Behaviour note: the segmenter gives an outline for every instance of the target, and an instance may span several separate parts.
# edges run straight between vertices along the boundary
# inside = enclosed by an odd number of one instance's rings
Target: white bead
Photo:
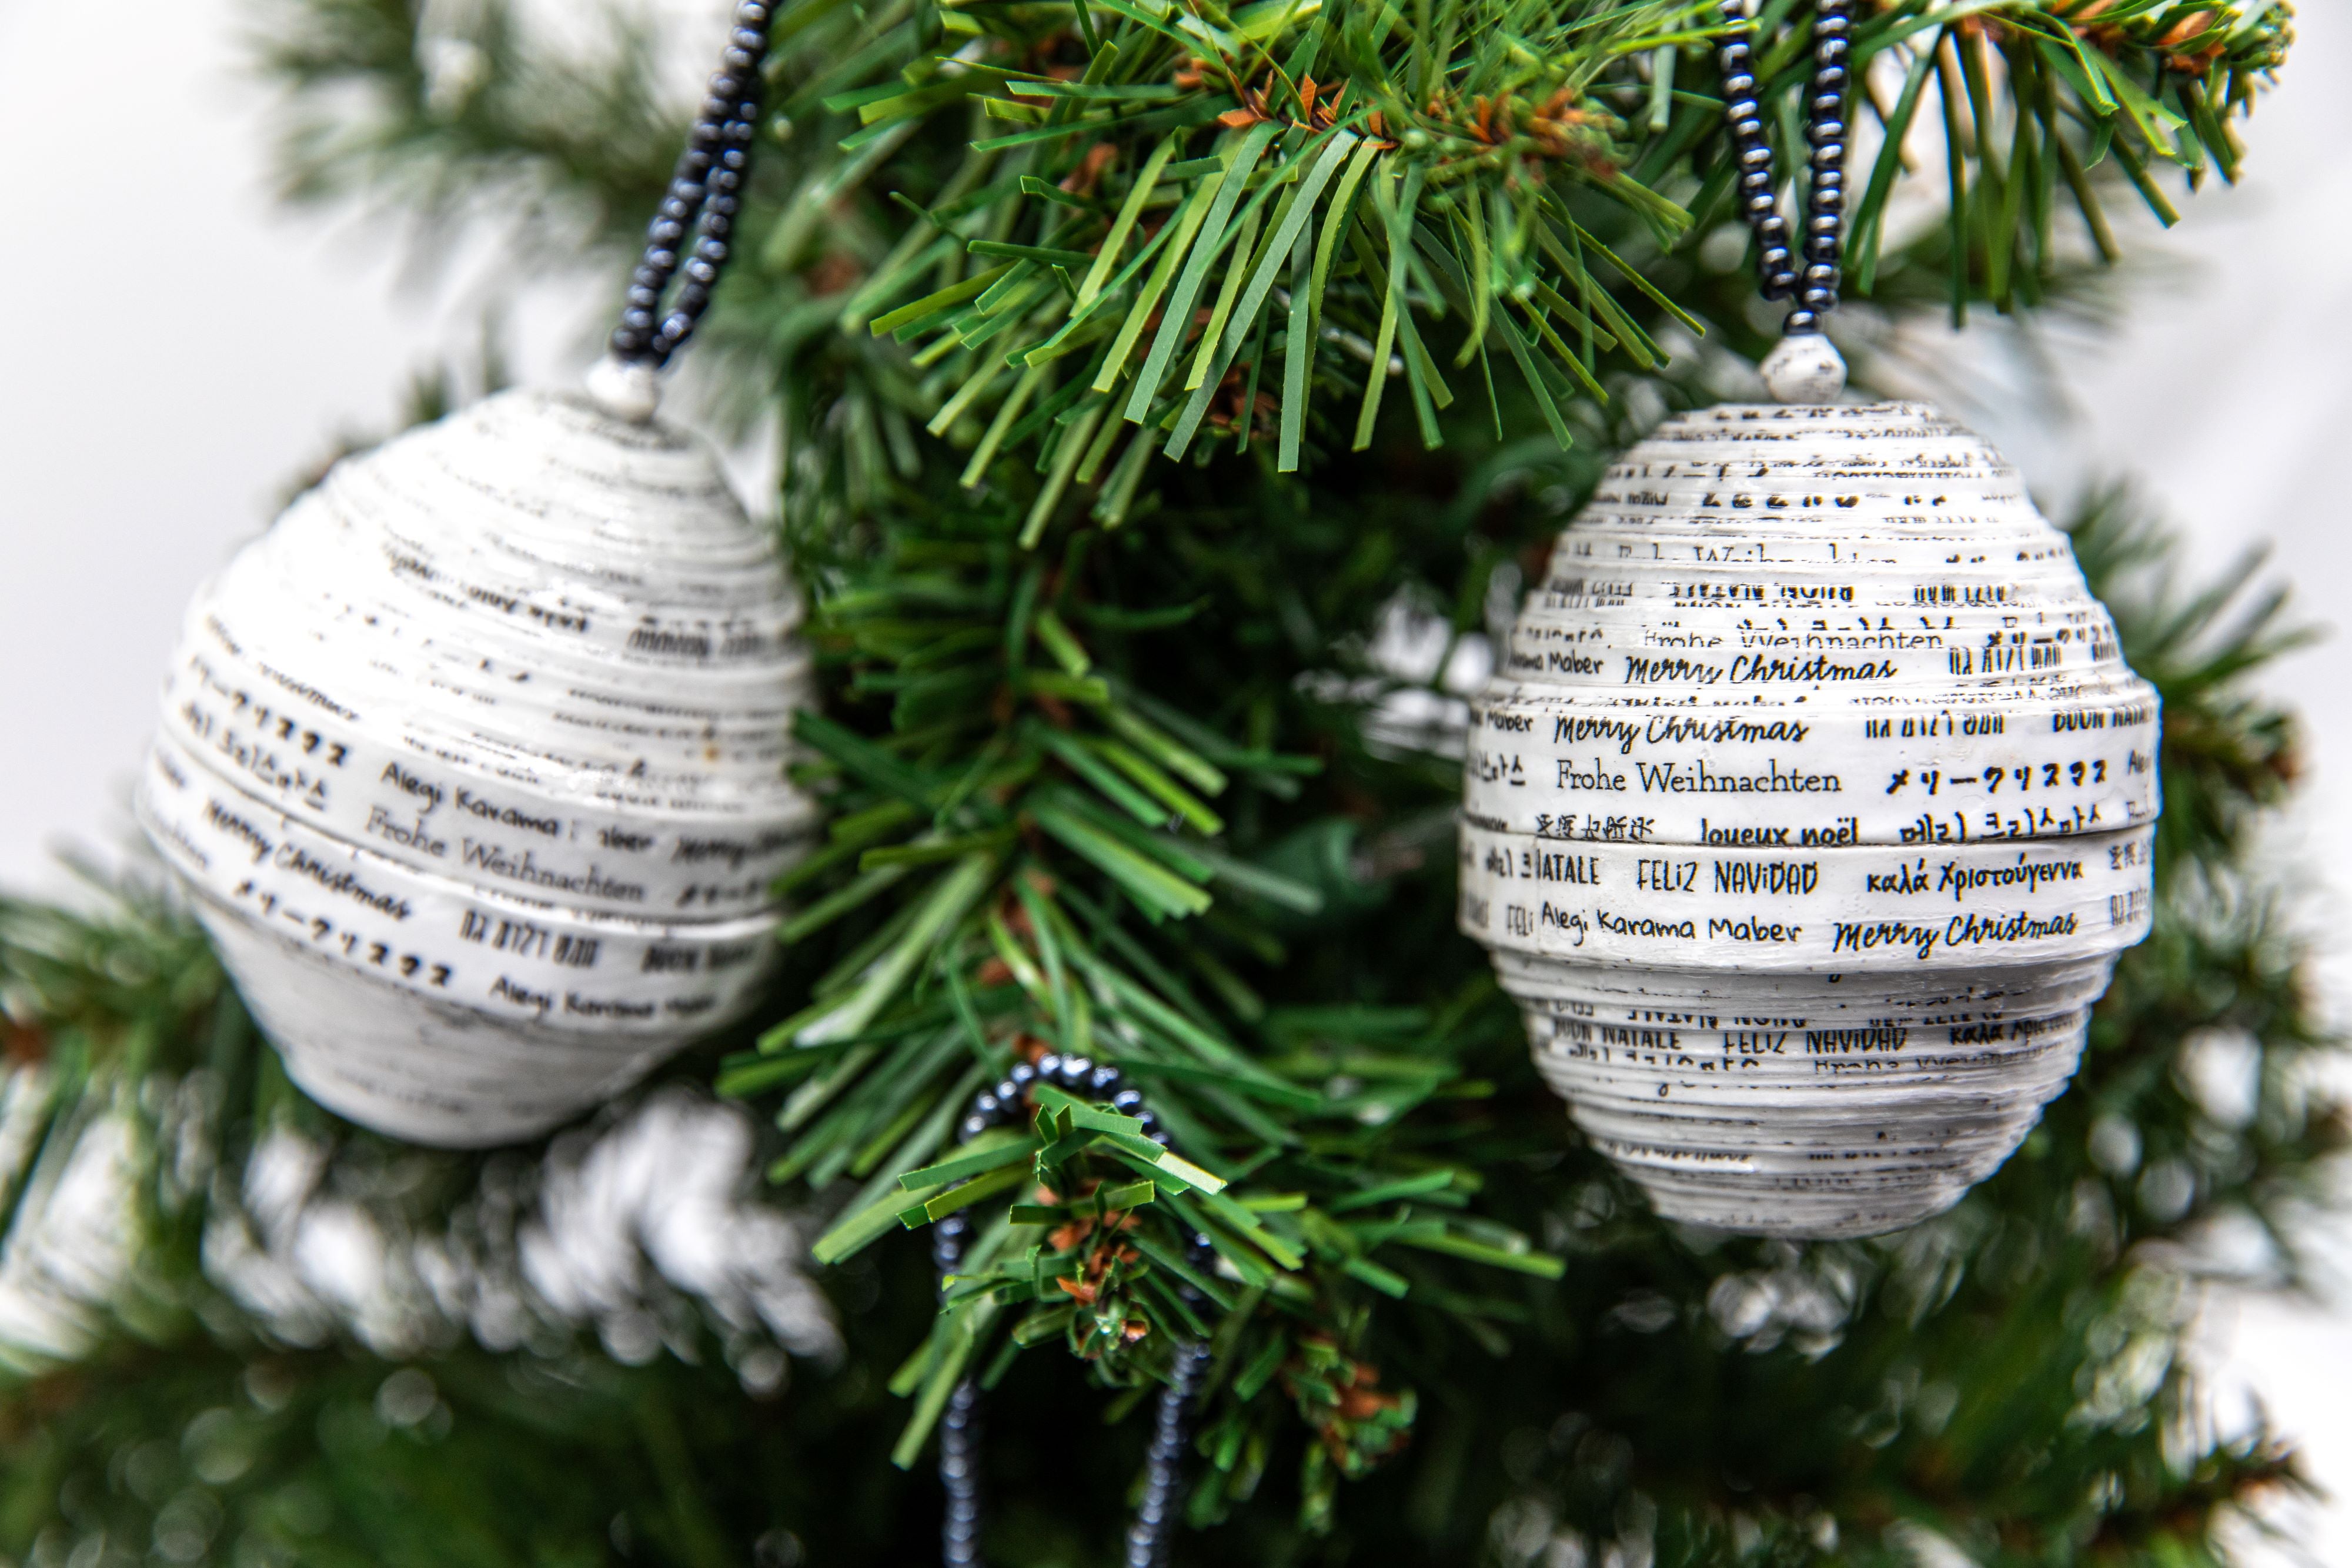
[[[615,417],[640,424],[651,421],[658,411],[661,396],[659,375],[655,366],[639,361],[625,361],[609,354],[600,359],[586,374],[584,384],[588,395],[601,409]]]
[[[2157,783],[2156,693],[2122,665],[2112,621],[2088,592],[2064,538],[2034,511],[2015,472],[1982,442],[1920,405],[1722,406],[1672,420],[1615,463],[1559,543],[1471,713],[1461,841],[1461,928],[1494,950],[1501,983],[1525,1010],[1538,1066],[1589,1136],[1674,1218],[1769,1235],[1850,1237],[1894,1228],[1942,1210],[2006,1158],[2067,1081],[2117,953],[2147,933]]]
[[[785,779],[792,714],[811,700],[810,659],[796,635],[801,612],[769,531],[747,519],[701,443],[654,421],[616,416],[587,396],[507,392],[340,465],[200,591],[188,614],[138,807],[151,837],[183,878],[250,1008],[299,1084],[333,1110],[393,1135],[444,1145],[485,1145],[536,1134],[600,1102],[689,1040],[750,1007],[775,947],[770,883],[803,852],[817,808]]]
[[[1824,404],[1833,402],[1843,392],[1848,370],[1838,350],[1826,336],[1817,332],[1783,338],[1760,364],[1759,372],[1770,395],[1782,404]]]

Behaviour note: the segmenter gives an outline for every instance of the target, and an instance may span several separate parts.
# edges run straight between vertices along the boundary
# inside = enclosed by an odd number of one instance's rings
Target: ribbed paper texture
[[[1819,1236],[1873,1234],[1939,1212],[2008,1156],[2070,1075],[2116,952],[2147,934],[2157,791],[2157,696],[2122,664],[2111,620],[2087,591],[2066,541],[2031,505],[2015,473],[1984,443],[1918,404],[1724,407],[1674,419],[1617,463],[1558,545],[1474,711],[1465,774],[1460,916],[1526,1010],[1538,1063],[1584,1130],[1675,1218],[1753,1232]]]
[[[667,426],[615,420],[585,398],[509,392],[340,465],[200,592],[189,611],[138,803],[150,835],[181,875],[255,1015],[304,1088],[352,1120],[419,1143],[485,1145],[541,1133],[623,1087],[693,1035],[737,1017],[754,996],[774,946],[769,885],[804,849],[815,807],[785,779],[790,716],[811,694],[798,606],[768,532],[751,524],[704,446]]]

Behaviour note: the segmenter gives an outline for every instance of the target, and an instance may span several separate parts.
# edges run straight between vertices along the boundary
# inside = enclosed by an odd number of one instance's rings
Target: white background
[[[381,228],[289,218],[272,211],[265,165],[266,96],[240,74],[236,0],[187,0],[139,9],[135,26],[120,7],[0,0],[0,298],[9,308],[0,349],[0,727],[16,751],[0,783],[0,887],[55,887],[57,846],[101,845],[125,832],[122,803],[182,605],[198,580],[268,519],[291,477],[322,457],[338,434],[383,429],[410,374],[470,341],[480,288],[404,286],[394,237]],[[2191,536],[2195,561],[2208,569],[2268,542],[2306,621],[2341,627],[2352,549],[2335,467],[2352,456],[2352,15],[2325,0],[2305,7],[2294,64],[2251,128],[2248,182],[2194,199],[2168,245],[2178,264],[2136,267],[2126,330],[2109,338],[2044,341],[2070,365],[2072,415],[1989,391],[1962,414],[2005,445],[2054,497],[2097,474],[2135,474]],[[2219,1303],[2212,1326],[2225,1388],[2258,1395],[2332,1490],[2352,1500],[2352,1315],[2340,1307]],[[2312,883],[2317,922],[2340,928],[2335,887],[2352,881],[2352,826],[2335,807],[2352,774],[2352,674],[2338,646],[2326,643],[2283,664],[2269,680],[2305,714],[2309,782],[2281,855]],[[577,308],[593,287],[567,283],[525,317],[515,358],[525,376],[549,377],[584,362],[592,320]],[[2315,1561],[2352,1563],[2352,1506],[2320,1513]],[[707,0],[660,0],[711,33]],[[2326,966],[2332,996],[2352,993],[2340,948]]]

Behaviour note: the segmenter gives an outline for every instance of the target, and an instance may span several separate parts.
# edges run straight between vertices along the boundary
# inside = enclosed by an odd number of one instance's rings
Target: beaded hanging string
[[[773,6],[768,0],[742,0],[736,9],[719,71],[711,78],[690,136],[647,233],[646,247],[633,273],[621,317],[609,340],[607,358],[590,377],[590,391],[614,412],[639,419],[650,418],[657,399],[653,377],[693,334],[731,251],[761,104],[762,70]]]
[[[1764,367],[1768,382],[1783,401],[1823,401],[1843,384],[1843,365],[1822,336],[1824,319],[1839,302],[1844,214],[1844,165],[1848,144],[1847,96],[1851,81],[1852,0],[1814,0],[1812,70],[1804,104],[1803,134],[1809,151],[1802,239],[1795,241],[1779,204],[1779,178],[1760,98],[1753,32],[1745,0],[1722,0],[1723,16],[1738,29],[1726,37],[1718,50],[1726,121],[1738,172],[1738,206],[1754,235],[1759,289],[1768,300],[1795,299],[1783,323],[1784,344]]]
[[[1169,1382],[1159,1396],[1140,1499],[1125,1541],[1121,1568],[1162,1568],[1167,1557],[1171,1525],[1193,1396],[1209,1359],[1207,1346],[1187,1340],[1176,1347]],[[999,1083],[976,1094],[958,1131],[963,1142],[1025,1116],[1032,1086],[1043,1083],[1092,1097],[1142,1124],[1145,1136],[1165,1146],[1169,1140],[1138,1091],[1126,1087],[1118,1068],[1048,1052],[1033,1064],[1017,1063]],[[942,1529],[942,1562],[946,1568],[982,1568],[978,1537],[982,1527],[980,1390],[977,1380],[967,1376],[954,1387],[940,1419],[940,1473],[946,1498]],[[943,1218],[933,1227],[933,1260],[942,1295],[961,1263],[971,1234],[966,1218],[959,1212]],[[1205,1235],[1193,1237],[1194,1256],[1205,1264],[1213,1247]],[[1183,1285],[1180,1291],[1192,1303],[1202,1300],[1193,1287]]]
[[[1732,34],[1718,47],[1726,120],[1738,171],[1738,203],[1756,239],[1760,290],[1767,299],[1798,298],[1782,329],[1790,336],[1821,331],[1823,319],[1838,304],[1846,143],[1845,105],[1850,76],[1851,0],[1815,0],[1813,71],[1805,104],[1804,132],[1810,150],[1802,271],[1798,272],[1788,222],[1780,213],[1774,155],[1766,128],[1755,65],[1752,29]],[[1722,0],[1727,21],[1746,24],[1745,0]]]
[[[689,140],[672,177],[667,193],[648,229],[646,247],[632,278],[622,317],[611,338],[610,350],[617,359],[660,367],[685,343],[701,316],[729,256],[758,120],[772,6],[764,0],[745,0],[738,6],[719,71],[713,76]],[[686,278],[665,313],[662,297],[680,269]]]

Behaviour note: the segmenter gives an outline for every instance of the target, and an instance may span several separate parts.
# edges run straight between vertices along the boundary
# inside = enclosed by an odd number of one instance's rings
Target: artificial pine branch
[[[1712,88],[1711,46],[1727,26],[1709,0],[1503,0],[1430,5],[1110,6],[899,4],[867,9],[806,0],[779,20],[771,98],[781,105],[748,231],[761,235],[751,329],[772,352],[835,331],[887,335],[896,352],[836,347],[863,396],[840,440],[857,497],[876,494],[886,449],[902,471],[919,427],[971,453],[962,477],[1020,488],[1038,527],[1057,507],[1117,525],[1151,457],[1205,453],[1204,430],[1271,444],[1286,472],[1315,449],[1362,451],[1389,397],[1409,401],[1425,443],[1442,439],[1440,413],[1502,367],[1564,444],[1570,402],[1605,395],[1607,370],[1662,363],[1661,319],[1696,331],[1722,316],[1650,280],[1728,218],[1732,175]],[[2290,42],[2286,6],[2020,0],[1950,12],[1927,0],[1895,0],[1854,28],[1855,116],[1881,135],[1853,214],[1849,272],[1855,289],[1934,263],[1958,317],[1971,300],[2030,307],[2063,283],[2069,250],[2056,214],[2071,204],[2100,256],[2117,251],[2107,204],[2124,183],[2168,224],[2178,214],[2156,172],[2233,178],[2241,154],[2232,127]],[[436,31],[372,0],[291,0],[289,37],[264,62],[297,92],[284,151],[289,190],[311,197],[362,187],[441,217],[488,183],[573,196],[601,235],[656,175],[638,81],[537,67],[504,5],[469,8],[470,24]],[[1893,237],[1885,224],[1914,129],[1933,98],[1949,143],[1942,230]],[[1798,25],[1760,59],[1769,112],[1793,115],[1809,44],[1796,7],[1766,10]],[[338,93],[366,83],[374,112],[353,120]]]
[[[2078,1082],[2006,1168],[1947,1218],[1882,1240],[1801,1247],[1708,1238],[1660,1226],[1603,1160],[1575,1145],[1528,1067],[1516,1018],[1486,989],[1475,953],[1403,962],[1431,940],[1410,892],[1292,949],[1306,973],[1277,988],[1264,1030],[1268,1062],[1304,1081],[1342,1066],[1365,1075],[1432,1033],[1494,1086],[1466,1171],[1479,1205],[1542,1235],[1571,1265],[1558,1284],[1421,1270],[1364,1340],[1382,1378],[1368,1389],[1336,1343],[1243,1367],[1312,1415],[1407,1385],[1421,1390],[1413,1443],[1388,1459],[1388,1477],[1308,1517],[1330,1536],[1310,1548],[1282,1474],[1331,1470],[1331,1452],[1234,1403],[1204,1438],[1209,1482],[1192,1504],[1213,1561],[1538,1563],[1562,1551],[1647,1552],[1660,1564],[1901,1563],[1939,1537],[1984,1564],[2221,1563],[2220,1532],[2246,1509],[2302,1483],[2282,1443],[2267,1433],[2219,1437],[2185,1354],[2206,1234],[2246,1221],[2278,1239],[2248,1283],[2294,1279],[2303,1211],[2346,1139],[2342,1113],[2310,1090],[2309,1059],[2330,1049],[2300,968],[2305,949],[2278,898],[2224,858],[2167,857],[2156,936],[2125,959]],[[930,1312],[920,1248],[877,1248],[834,1271],[848,1343],[842,1373],[804,1372],[778,1403],[746,1398],[732,1375],[660,1356],[635,1370],[570,1340],[490,1355],[460,1341],[386,1351],[341,1336],[306,1349],[213,1308],[157,1315],[155,1302],[231,1302],[198,1249],[150,1239],[127,1312],[66,1364],[16,1375],[0,1404],[0,1549],[47,1565],[96,1541],[150,1542],[184,1562],[719,1561],[870,1563],[920,1556],[932,1527],[927,1488],[878,1479],[905,1410],[881,1385]],[[240,1188],[248,1105],[335,1139],[349,1194],[464,1193],[469,1180],[387,1180],[386,1151],[266,1084],[272,1075],[192,928],[138,898],[98,918],[13,907],[0,953],[19,1090],[39,1057],[69,1119],[185,1103],[192,1077],[219,1119],[183,1124]],[[1016,1499],[997,1549],[1006,1563],[1066,1562],[1065,1542],[1114,1533],[1132,1449],[1072,1432],[1073,1386],[1016,1367],[992,1397],[999,1445],[1050,1465],[1052,1523]],[[2144,521],[2111,498],[2076,533],[2136,660],[2152,667],[2179,613],[2156,574],[2108,566],[2162,559]],[[2209,820],[2254,824],[2273,788],[2234,765],[2237,745],[2168,754],[2168,785],[2240,803]],[[2176,712],[2195,727],[2255,738],[2283,727],[2236,678],[2181,688]],[[1352,942],[1367,985],[1337,1009],[1292,1001],[1348,993],[1327,971]],[[2234,663],[2261,633],[2223,614],[2206,656]],[[2215,1051],[2244,1069],[2235,1099],[2200,1067]],[[1401,772],[1394,814],[1447,786]],[[1407,1119],[1390,1137],[1445,1151],[1451,1135]],[[169,1158],[146,1190],[170,1193]]]
[[[824,1249],[841,1285],[887,1275],[895,1309],[852,1344],[860,1386],[772,1426],[712,1411],[706,1457],[623,1499],[641,1552],[683,1563],[788,1525],[821,1561],[873,1560],[928,1533],[828,1516],[827,1500],[877,1493],[879,1457],[919,1451],[925,1411],[960,1366],[992,1379],[1003,1448],[1093,1479],[1055,1497],[1076,1528],[1107,1537],[1129,1463],[1116,1445],[1071,1452],[1067,1390],[1016,1347],[1060,1342],[1128,1403],[1183,1336],[1213,1343],[1192,1519],[1238,1558],[1537,1562],[1565,1542],[1679,1562],[1887,1560],[1916,1529],[2006,1565],[2084,1555],[2196,1562],[2225,1512],[2294,1473],[2270,1441],[2195,1432],[2176,1244],[2226,1213],[2252,1217],[2292,1276],[2295,1210],[2343,1131],[2290,1066],[2320,1048],[2291,924],[2234,867],[2242,835],[2287,777],[2283,721],[2238,685],[2274,643],[2210,603],[2118,605],[2129,651],[2166,683],[2169,798],[2196,802],[2166,852],[2158,936],[2126,960],[2078,1085],[2001,1175],[1949,1217],[1884,1242],[1793,1249],[1671,1232],[1572,1135],[1529,1069],[1517,1019],[1452,925],[1446,692],[1370,639],[1383,617],[1428,616],[1451,647],[1591,486],[1602,450],[1708,392],[1692,333],[1752,345],[1742,280],[1701,256],[1727,187],[1707,58],[1720,13],[1689,3],[1194,7],[803,3],[781,15],[748,266],[730,277],[703,352],[740,408],[772,409],[784,434],[783,516],[812,593],[830,706],[801,726],[803,779],[835,806],[831,841],[791,882],[792,1005],[719,1082],[777,1111],[776,1176],[838,1205]],[[1855,29],[1895,140],[1928,105],[1951,129],[1948,224],[1887,233],[1899,152],[1872,169],[1855,271],[1897,309],[1932,267],[1949,300],[2024,308],[2064,287],[2074,263],[2052,217],[2063,189],[2102,253],[2118,183],[2168,211],[2152,167],[2234,169],[2229,125],[2286,45],[2284,7],[1892,1]],[[297,91],[299,187],[407,202],[446,233],[486,175],[583,213],[592,246],[657,179],[637,61],[549,68],[506,11],[299,1],[310,26],[268,62]],[[1046,1125],[960,1144],[961,1104],[1021,1055],[1049,1048],[1118,1061],[1175,1137],[1171,1162],[1119,1121],[1055,1106]],[[980,1235],[924,1340],[929,1288],[899,1230],[958,1210]],[[2253,1043],[2252,1111],[2203,1103],[2175,1067],[2221,1042]],[[677,1480],[760,1451],[782,1456],[771,1494],[691,1506]],[[574,1490],[530,1492],[563,1542],[617,1541]],[[1004,1559],[1056,1561],[1054,1531],[1015,1508]],[[1170,1288],[1198,1233],[1217,1251],[1201,1309]],[[87,1408],[130,1396],[132,1363],[89,1358]],[[443,1506],[525,1541],[506,1502],[455,1489]],[[1799,91],[1800,31],[1766,57],[1773,102]],[[189,1039],[200,1013],[148,1003],[149,1038]],[[2095,572],[2131,553],[2103,523],[2083,537]],[[69,1440],[86,1457],[130,1440],[100,1419]],[[1339,1498],[1337,1479],[1386,1463],[1392,1480]],[[375,92],[356,123],[326,89]]]
[[[845,6],[812,0],[776,22],[765,233],[709,336],[774,365],[787,434],[784,507],[851,725],[806,719],[804,782],[832,797],[835,841],[788,882],[806,901],[786,936],[813,953],[809,1001],[721,1074],[730,1092],[782,1094],[780,1178],[858,1185],[819,1256],[831,1260],[985,1198],[998,1214],[1023,1160],[1038,1187],[1028,1229],[984,1228],[923,1356],[899,1381],[917,1416],[898,1451],[909,1461],[948,1385],[995,1343],[1061,1339],[1117,1384],[1152,1375],[1177,1341],[1214,1330],[1212,1447],[1230,1477],[1267,1406],[1286,1394],[1320,1438],[1305,1477],[1309,1516],[1325,1516],[1331,1473],[1359,1473],[1401,1438],[1412,1395],[1381,1386],[1365,1344],[1381,1306],[1482,1338],[1476,1266],[1558,1271],[1522,1231],[1463,1209],[1493,1156],[1491,1120],[1452,1110],[1481,1089],[1455,1051],[1481,979],[1404,990],[1369,1038],[1345,1008],[1399,988],[1360,975],[1283,1005],[1284,922],[1347,941],[1391,891],[1327,860],[1307,878],[1283,868],[1314,844],[1345,844],[1401,796],[1438,808],[1449,769],[1381,746],[1359,706],[1302,700],[1349,639],[1414,579],[1392,530],[1332,535],[1340,440],[1360,453],[1408,417],[1424,447],[1464,438],[1482,386],[1489,419],[1564,447],[1627,378],[1659,384],[1665,328],[1706,329],[1647,277],[1712,225],[1731,183],[1711,97],[1654,89],[1680,49],[1699,82],[1720,15],[1696,4],[1395,9]],[[1916,80],[1938,58],[1956,137],[1955,255],[1977,246],[1990,295],[2055,267],[2045,201],[1998,198],[2073,133],[2083,166],[2189,157],[2170,101],[2242,108],[2284,44],[2278,14],[2073,16],[2020,5],[1955,21],[1906,2],[1857,29],[1857,67],[1884,52]],[[952,1156],[963,1103],[1022,1056],[1052,1051],[1112,1060],[1142,1082],[1198,1181],[1113,1143],[1047,1124],[969,1171]],[[1214,1244],[1226,1281],[1213,1326],[1165,1288],[1194,1236]],[[1864,274],[1877,268],[1891,152],[1856,213]],[[1475,518],[1459,508],[1421,531],[1440,581]],[[1799,91],[1801,27],[1764,58],[1774,102]],[[1270,1030],[1306,1004],[1320,1025],[1306,1050],[1275,1054]],[[2007,160],[1993,144],[1996,94],[2020,129]],[[1532,544],[1541,527],[1484,546],[1486,566]],[[1526,451],[1488,484],[1561,466]],[[1404,835],[1400,865],[1426,861],[1437,834]],[[1923,95],[1908,90],[1889,122],[1899,142]],[[1106,1212],[1104,1190],[1149,1197]]]
[[[617,240],[635,231],[667,184],[678,138],[677,112],[655,92],[652,38],[616,11],[605,15],[614,33],[608,47],[584,61],[538,47],[520,16],[506,4],[429,5],[401,0],[275,0],[256,7],[252,57],[261,74],[296,89],[279,107],[280,196],[292,203],[352,202],[414,220],[412,234],[429,246],[453,238],[470,222],[494,225],[502,244],[543,256]]]

